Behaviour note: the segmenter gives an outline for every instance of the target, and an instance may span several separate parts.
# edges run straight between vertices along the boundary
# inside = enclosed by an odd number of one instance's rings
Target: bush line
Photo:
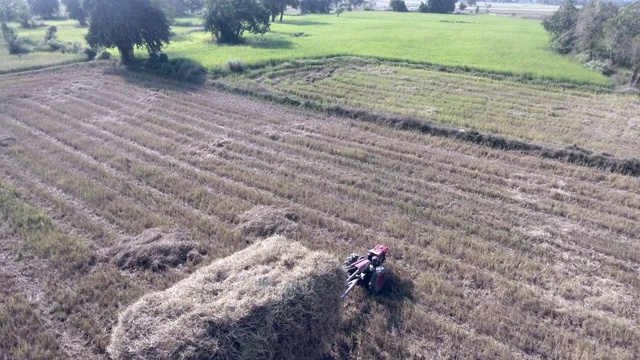
[[[530,74],[481,69],[468,66],[448,66],[432,63],[381,57],[370,57],[343,55],[338,55],[293,59],[273,59],[251,64],[244,64],[245,71],[260,72],[269,68],[280,66],[295,68],[311,65],[326,66],[331,64],[352,63],[360,63],[382,64],[394,66],[401,66],[413,69],[419,69],[451,73],[464,74],[501,81],[513,81],[535,85],[557,87],[568,89],[586,90],[598,93],[608,93],[615,92],[614,85],[599,85],[589,82],[565,79],[541,77]],[[229,74],[228,69],[217,69],[210,72],[215,77],[223,77]]]
[[[491,134],[484,134],[473,130],[469,131],[435,123],[429,120],[414,117],[388,114],[371,111],[365,109],[345,107],[338,105],[323,105],[316,102],[307,100],[303,101],[289,96],[284,96],[268,92],[254,90],[242,87],[237,87],[214,80],[213,86],[221,90],[254,97],[286,105],[322,112],[331,115],[378,124],[402,130],[417,131],[424,134],[449,138],[465,141],[499,150],[514,151],[529,155],[533,155],[548,159],[559,160],[569,163],[632,176],[640,176],[640,158],[622,158],[606,153],[594,153],[575,144],[562,148],[538,144]]]

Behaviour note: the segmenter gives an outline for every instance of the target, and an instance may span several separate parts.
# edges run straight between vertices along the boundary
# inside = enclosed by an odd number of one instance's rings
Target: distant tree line
[[[456,0],[428,0],[427,3],[421,2],[418,8],[418,12],[425,13],[438,13],[442,14],[453,13],[455,10]],[[391,10],[397,12],[407,12],[409,11],[404,0],[391,0],[389,4]],[[460,10],[464,10],[468,5],[463,1],[460,6]],[[475,0],[472,0],[474,4],[475,4]]]
[[[608,0],[593,0],[585,4],[581,9],[577,8],[574,0],[566,0],[554,14],[543,21],[543,27],[550,35],[552,48],[556,51],[563,54],[575,54],[586,66],[605,73],[611,72],[614,67],[619,65],[631,69],[630,85],[640,85],[640,2],[636,2],[624,7]]]

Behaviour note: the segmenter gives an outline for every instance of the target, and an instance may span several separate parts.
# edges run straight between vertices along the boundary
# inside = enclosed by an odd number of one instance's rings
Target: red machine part
[[[388,271],[383,265],[386,259],[386,255],[388,252],[388,247],[383,244],[377,244],[373,249],[369,250],[367,258],[362,257],[357,254],[350,254],[345,261],[343,265],[348,277],[346,284],[347,288],[341,298],[345,298],[357,283],[368,289],[370,293],[377,294],[382,291],[388,278]]]

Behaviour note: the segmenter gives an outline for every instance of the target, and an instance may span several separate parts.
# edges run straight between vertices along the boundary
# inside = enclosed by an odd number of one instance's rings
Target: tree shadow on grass
[[[159,64],[149,65],[148,60],[139,60],[126,66],[115,64],[104,71],[105,75],[113,75],[121,77],[128,83],[156,90],[163,90],[181,92],[194,92],[199,90],[205,82],[207,76],[207,72],[201,64],[190,59],[176,58]]]
[[[330,25],[330,23],[326,22],[313,21],[302,19],[287,19],[282,22],[282,24],[294,25],[299,26],[315,26],[326,25]],[[280,24],[280,22],[277,23]]]
[[[280,38],[253,38],[249,40],[243,45],[253,48],[260,49],[289,49],[293,48],[293,42],[289,40]]]

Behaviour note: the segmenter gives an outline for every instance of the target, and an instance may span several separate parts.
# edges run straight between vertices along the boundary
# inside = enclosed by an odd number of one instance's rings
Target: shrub
[[[150,59],[146,66],[147,70],[151,70],[158,75],[167,78],[182,81],[197,83],[201,83],[205,80],[206,70],[199,62],[184,58],[173,59],[169,60],[165,54],[160,54],[155,59]]]
[[[47,30],[44,40],[47,42],[49,41],[57,38],[57,27],[55,26],[50,26]]]
[[[418,8],[418,12],[424,13],[428,13],[429,11],[428,5],[423,2],[421,2]]]
[[[112,55],[109,51],[105,50],[103,50],[96,56],[97,60],[107,60],[111,59]]]
[[[88,60],[90,61],[95,59],[97,55],[97,51],[91,48],[86,48],[84,51],[85,55],[86,55]]]
[[[591,70],[596,71],[605,75],[609,75],[613,72],[608,62],[606,61],[594,59],[589,61],[585,63],[584,64],[585,67]]]
[[[389,4],[392,10],[392,11],[399,12],[408,12],[408,9],[406,5],[404,0],[391,0]]]
[[[29,43],[29,39],[27,38],[17,36],[14,29],[10,27],[4,22],[1,23],[3,37],[7,45],[10,54],[15,55],[25,54],[31,52],[32,49]]]
[[[229,60],[228,63],[229,70],[233,73],[242,73],[245,71],[245,67],[243,62],[239,60]]]

